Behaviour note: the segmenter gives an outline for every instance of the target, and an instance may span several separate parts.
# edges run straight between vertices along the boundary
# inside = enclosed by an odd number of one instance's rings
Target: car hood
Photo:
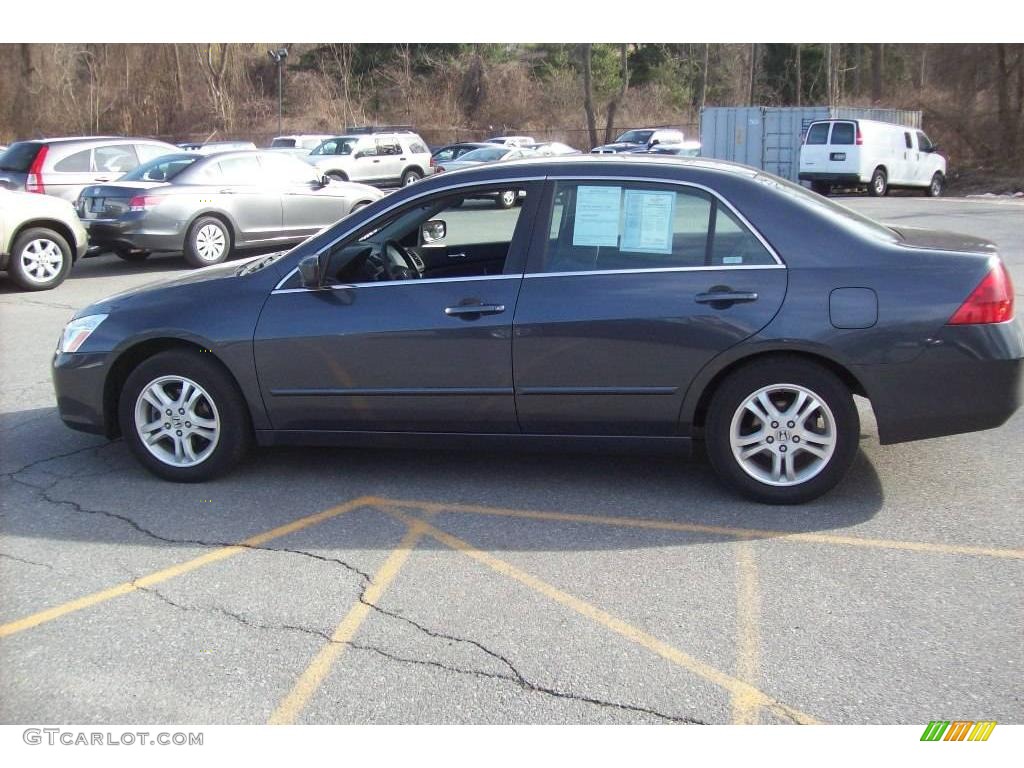
[[[218,281],[232,281],[252,272],[259,261],[265,261],[267,267],[288,251],[283,250],[277,252],[258,255],[198,269],[175,277],[156,280],[106,297],[79,311],[76,317],[100,313],[109,313],[121,307],[152,298],[154,294],[168,291],[194,284]],[[226,284],[221,288],[226,291],[231,291],[230,285]]]
[[[911,247],[932,250],[987,254],[994,254],[998,251],[996,244],[989,240],[972,235],[937,230],[933,230],[900,226],[891,228],[902,238],[902,244]]]
[[[599,146],[594,148],[591,152],[612,152],[617,153],[645,147],[647,146],[643,144],[618,142]]]

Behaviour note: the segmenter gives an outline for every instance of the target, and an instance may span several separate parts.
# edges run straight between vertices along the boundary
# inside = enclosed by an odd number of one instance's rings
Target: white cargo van
[[[866,187],[872,196],[885,196],[891,188],[920,188],[933,197],[941,194],[946,178],[946,160],[923,132],[914,128],[869,120],[829,119],[811,122],[800,150],[799,180],[810,182],[813,190],[827,195],[833,186]]]

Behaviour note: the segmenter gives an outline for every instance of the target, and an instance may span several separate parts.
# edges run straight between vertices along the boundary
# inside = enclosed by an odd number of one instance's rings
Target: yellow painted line
[[[738,678],[752,685],[758,684],[760,680],[760,591],[754,548],[750,541],[742,541],[736,547],[737,567],[737,668],[736,673]],[[732,697],[733,724],[757,724],[759,720],[759,704],[748,692]]]
[[[362,595],[363,599],[355,603],[332,634],[330,642],[325,644],[304,671],[288,694],[271,715],[268,724],[293,724],[313,695],[317,691],[329,672],[334,661],[352,639],[366,618],[371,609],[367,603],[376,604],[400,571],[417,543],[427,531],[426,523],[410,519],[409,528],[402,539],[373,577],[370,584]]]
[[[1024,549],[982,547],[856,537],[839,535],[730,527],[643,518],[538,511],[462,504],[448,504],[424,501],[375,498],[370,503],[418,509],[435,513],[462,513],[563,522],[593,524],[628,528],[673,531],[724,536],[739,539],[780,539],[789,541],[870,548],[900,550],[940,554],[969,555],[1016,559],[1024,559]]]
[[[367,497],[361,497],[318,513],[307,516],[245,539],[234,545],[225,546],[179,564],[154,572],[130,582],[126,582],[82,597],[5,624],[0,625],[0,639],[135,591],[140,588],[148,587],[249,550],[281,537],[318,524],[358,508],[368,506]]]
[[[420,523],[428,535],[445,545],[464,554],[497,572],[515,580],[544,596],[567,607],[679,666],[726,690],[735,697],[746,696],[758,705],[767,708],[781,716],[803,724],[814,724],[820,722],[813,717],[781,703],[748,683],[731,676],[699,660],[589,603],[562,590],[466,542],[419,519],[389,507],[386,501],[380,500],[380,508],[411,526]]]

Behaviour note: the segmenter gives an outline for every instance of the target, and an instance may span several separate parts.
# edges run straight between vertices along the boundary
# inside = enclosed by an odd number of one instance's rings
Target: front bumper
[[[1007,323],[971,326],[946,326],[929,347],[912,361],[900,364],[851,366],[851,371],[865,387],[877,419],[880,443],[888,444],[984,430],[1002,426],[1024,403],[1024,330],[1019,319]]]
[[[56,353],[52,363],[52,376],[59,415],[67,426],[80,431],[111,436],[116,425],[116,415],[105,413],[104,391],[109,369],[110,353]]]

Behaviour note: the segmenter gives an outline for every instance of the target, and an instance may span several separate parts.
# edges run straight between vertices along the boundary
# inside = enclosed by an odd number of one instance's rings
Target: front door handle
[[[499,304],[463,304],[461,305],[446,307],[444,312],[447,316],[468,319],[474,319],[479,316],[486,315],[500,314],[505,311],[505,305]]]
[[[707,292],[697,294],[694,300],[698,303],[709,304],[716,308],[721,308],[736,303],[757,301],[758,295],[756,292],[744,291],[733,291],[726,288],[719,288],[717,287]]]

